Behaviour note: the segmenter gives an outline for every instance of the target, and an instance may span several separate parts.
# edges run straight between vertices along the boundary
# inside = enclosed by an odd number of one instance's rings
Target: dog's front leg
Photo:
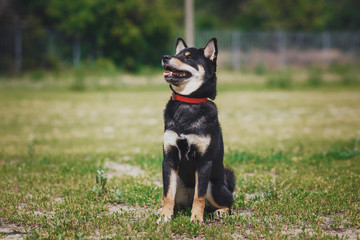
[[[209,181],[210,174],[211,168],[211,162],[205,162],[203,166],[195,172],[195,189],[193,203],[191,213],[191,221],[196,221],[203,222],[203,218],[205,206],[205,201],[206,193]]]
[[[170,220],[173,215],[175,203],[175,199],[177,183],[178,166],[180,161],[179,150],[176,142],[178,138],[178,134],[173,131],[168,130],[164,132],[163,151],[164,158],[162,164],[164,199],[161,211],[161,213],[164,217],[164,221]]]
[[[161,213],[164,217],[164,221],[170,220],[172,218],[174,210],[177,181],[177,171],[173,166],[173,164],[165,158],[163,162],[163,180],[164,194],[163,205],[161,211]]]

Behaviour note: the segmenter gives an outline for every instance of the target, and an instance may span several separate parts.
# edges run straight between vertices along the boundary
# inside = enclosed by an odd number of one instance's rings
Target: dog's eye
[[[184,59],[186,60],[184,61],[192,61],[193,60],[191,56],[189,55],[187,57],[186,55]]]

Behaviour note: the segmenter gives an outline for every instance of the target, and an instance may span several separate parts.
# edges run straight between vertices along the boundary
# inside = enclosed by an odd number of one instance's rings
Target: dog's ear
[[[182,50],[186,48],[187,48],[187,46],[185,42],[182,38],[178,38],[176,44],[175,51],[175,55],[176,55]]]
[[[218,52],[217,42],[216,38],[212,38],[207,44],[205,48],[204,49],[204,56],[214,62],[216,59]]]

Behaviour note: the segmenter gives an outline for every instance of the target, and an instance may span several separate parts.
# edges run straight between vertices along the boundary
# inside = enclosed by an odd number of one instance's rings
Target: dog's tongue
[[[174,76],[183,74],[180,72],[164,72],[164,76],[173,76],[174,74]]]

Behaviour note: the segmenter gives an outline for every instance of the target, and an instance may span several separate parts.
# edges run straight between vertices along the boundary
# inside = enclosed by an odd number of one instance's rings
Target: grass
[[[225,73],[223,85],[219,82],[219,95],[216,99],[226,147],[224,163],[234,169],[237,179],[233,215],[218,219],[210,214],[206,214],[204,224],[190,223],[190,210],[178,212],[171,222],[157,224],[157,212],[162,202],[161,171],[162,133],[163,129],[162,112],[170,93],[166,86],[161,86],[161,80],[145,80],[138,88],[130,84],[115,91],[91,90],[86,86],[84,91],[75,91],[70,87],[50,87],[41,80],[23,85],[23,81],[0,84],[0,237],[19,234],[29,239],[47,238],[51,239],[66,238],[76,239],[103,238],[169,239],[173,238],[228,239],[239,238],[260,239],[277,239],[298,238],[319,239],[354,238],[359,237],[360,229],[359,205],[360,199],[360,170],[358,148],[359,141],[360,97],[357,85],[346,85],[336,88],[326,84],[326,73],[321,73],[321,81],[315,80],[319,76],[317,71],[310,80],[305,76],[303,81],[315,83],[314,88],[296,87],[297,81],[294,76],[291,87],[284,88],[272,85],[269,91],[256,87],[239,91],[241,87],[231,81],[230,73]],[[145,172],[137,176],[121,175],[111,178],[105,173],[113,171],[106,168],[108,161],[119,165],[124,163],[139,167]],[[267,75],[261,74],[262,84],[267,85]],[[148,91],[145,84],[151,84]],[[14,223],[18,228],[10,228]]]

